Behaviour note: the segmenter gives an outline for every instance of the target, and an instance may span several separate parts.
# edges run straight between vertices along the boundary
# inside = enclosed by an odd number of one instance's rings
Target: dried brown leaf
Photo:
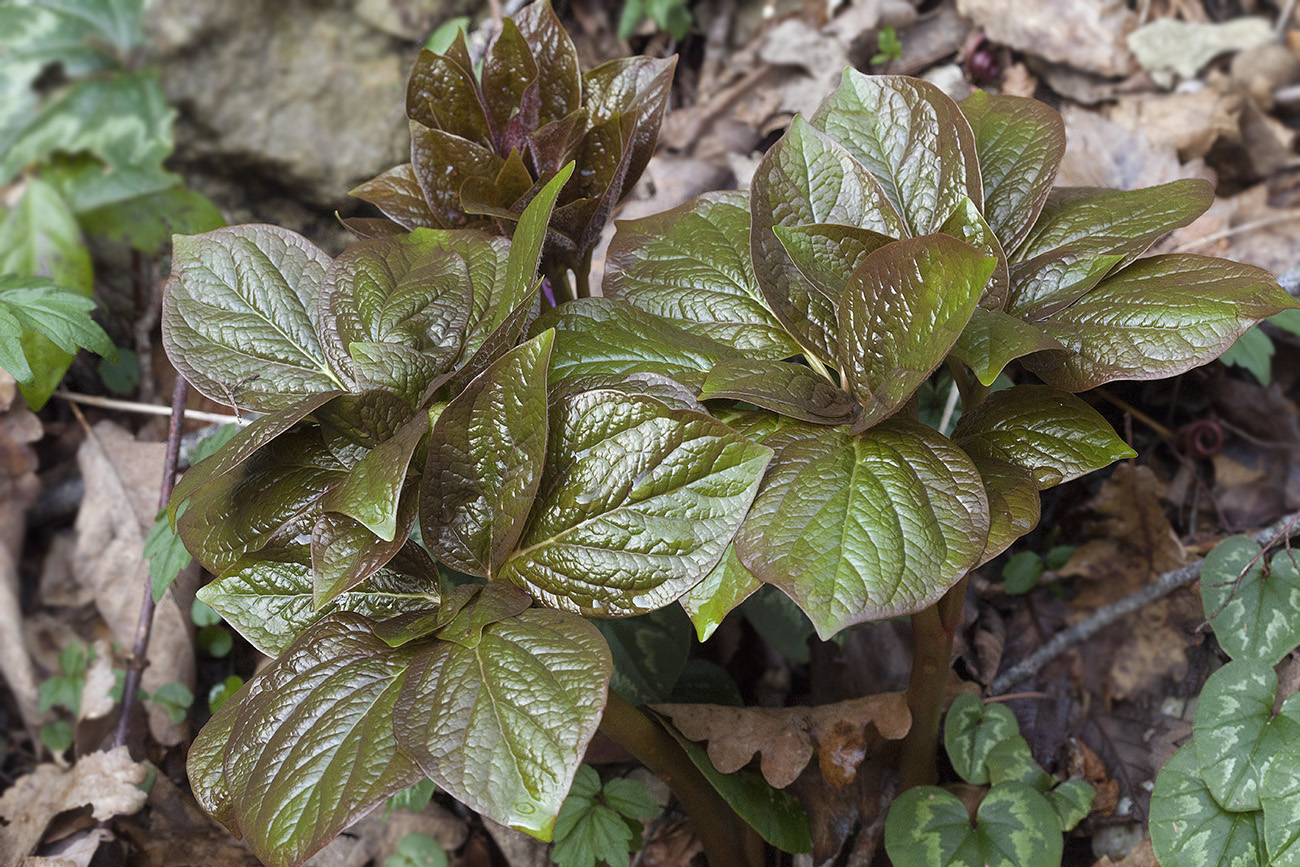
[[[0,867],[17,867],[38,844],[49,822],[59,813],[89,805],[96,820],[105,821],[119,815],[128,815],[140,810],[148,796],[139,786],[146,778],[147,770],[144,764],[132,762],[128,749],[124,745],[108,752],[96,752],[83,757],[70,769],[64,770],[52,764],[42,764],[31,773],[19,778],[0,798],[0,818],[9,823],[0,827]]]
[[[747,765],[757,752],[761,754],[760,770],[770,784],[780,789],[792,784],[815,754],[824,780],[839,788],[854,782],[861,763],[885,740],[900,740],[910,728],[911,718],[904,693],[885,693],[817,707],[767,708],[739,708],[709,705],[658,705],[653,708],[672,719],[674,725],[690,740],[708,742],[708,756],[721,773],[732,773]]]
[[[1119,77],[1135,72],[1137,64],[1124,39],[1138,24],[1137,16],[1123,0],[958,0],[958,9],[984,31],[990,40],[1037,56],[1049,61],[1104,76]]]
[[[1183,165],[1174,146],[1169,144],[1157,145],[1141,130],[1131,130],[1094,112],[1074,106],[1067,106],[1063,113],[1068,143],[1067,151],[1056,180],[1059,186],[1101,186],[1129,190],[1152,186],[1183,178],[1205,178],[1213,181],[1213,174],[1199,159]]]

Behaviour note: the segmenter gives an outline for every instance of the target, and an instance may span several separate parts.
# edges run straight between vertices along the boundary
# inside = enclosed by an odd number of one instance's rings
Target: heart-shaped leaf
[[[737,556],[755,577],[782,588],[809,616],[823,640],[854,623],[913,612],[931,604],[979,559],[988,532],[988,505],[978,472],[964,452],[933,430],[913,422],[889,420],[856,437],[841,428],[825,428],[787,420],[762,441],[776,450],[774,461],[736,541]]]
[[[1052,779],[1034,759],[1029,745],[1025,738],[1017,733],[998,742],[989,750],[985,760],[985,765],[991,785],[996,786],[1004,782],[1013,781],[1028,785],[1040,792],[1046,793],[1052,784]]]
[[[741,564],[734,551],[734,546],[729,546],[720,563],[702,581],[681,597],[681,604],[695,626],[698,638],[702,642],[707,640],[721,623],[727,614],[751,596],[762,584]]]
[[[445,564],[467,574],[493,578],[520,538],[535,498],[546,453],[547,431],[547,368],[555,332],[547,331],[497,360],[444,409],[432,431],[420,495],[422,537],[433,553]]]
[[[918,787],[905,792],[891,806],[885,829],[886,850],[896,867],[1018,867],[1061,863],[1063,845],[1057,817],[1045,796],[1024,783],[1006,782],[992,788],[980,803],[973,828],[966,806],[952,794],[933,786]]]
[[[1029,231],[1046,201],[1065,151],[1066,141],[1064,125],[1059,113],[1037,100],[1007,95],[993,95],[977,90],[958,104],[974,135],[984,195],[983,214],[1004,248],[1014,251]]]
[[[1071,391],[1083,391],[1116,379],[1147,380],[1172,376],[1209,361],[1226,349],[1254,322],[1299,305],[1278,286],[1270,273],[1252,266],[1198,256],[1170,254],[1142,259],[1107,279],[1073,305],[1037,324],[1073,354],[1049,352],[1026,357],[1026,365],[1049,385]]]
[[[1227,865],[1231,867],[1254,867],[1265,862],[1261,815],[1257,812],[1227,812],[1216,800],[1201,775],[1197,757],[1198,745],[1194,737],[1168,761],[1158,775],[1152,795],[1149,824],[1153,851],[1162,867],[1203,867],[1207,865]]]
[[[553,411],[547,463],[531,524],[500,574],[549,606],[591,615],[628,616],[666,606],[705,577],[718,562],[750,505],[771,454],[710,417],[688,411],[672,410],[651,398],[594,390],[565,397]]]
[[[1292,553],[1285,551],[1274,557],[1266,577],[1262,548],[1253,540],[1244,536],[1236,536],[1220,542],[1205,559],[1200,577],[1204,609],[1213,615],[1211,621],[1217,639],[1226,652],[1235,659],[1257,659],[1273,666],[1300,644],[1300,619],[1294,615],[1300,608],[1300,571]]]
[[[1019,736],[1018,722],[1010,709],[999,703],[986,703],[971,695],[963,695],[954,700],[947,713],[944,730],[945,750],[956,772],[969,783],[977,785],[987,784],[990,780],[987,760],[992,750],[1001,742]]]
[[[755,277],[769,307],[801,345],[827,363],[836,359],[836,306],[840,298],[827,295],[817,285],[808,281],[788,254],[773,228],[829,223],[857,226],[865,219],[870,221],[862,227],[889,237],[902,237],[905,228],[877,181],[837,143],[796,116],[788,132],[767,153],[756,169],[751,194],[751,252]]]
[[[734,347],[755,359],[785,359],[801,351],[764,302],[755,277],[749,251],[750,219],[748,196],[739,192],[710,192],[674,209],[637,220],[620,221],[608,253],[602,294],[673,321],[680,328]]]
[[[969,320],[998,261],[970,245],[944,234],[893,242],[868,255],[850,279],[839,307],[839,361],[854,394],[866,407],[854,423],[854,430],[862,430],[894,413],[945,358]]]
[[[1238,659],[1229,663],[1214,673],[1205,684],[1197,705],[1194,723],[1194,735],[1201,774],[1209,790],[1224,809],[1233,812],[1259,810],[1262,779],[1270,764],[1300,737],[1300,697],[1294,696],[1284,702],[1277,717],[1272,714],[1278,686],[1277,676],[1268,663],[1255,659]]]
[[[392,648],[375,636],[367,619],[341,611],[315,624],[279,658],[248,683],[225,751],[224,770],[239,828],[256,855],[271,867],[288,867],[301,862],[384,799],[422,779],[423,773],[395,742],[393,710],[415,652],[412,647]]]
[[[1046,386],[1019,386],[991,394],[981,405],[963,415],[952,436],[967,452],[1008,462],[1032,471],[1040,490],[1046,489],[1110,465],[1115,461],[1135,457],[1136,453],[1120,439],[1100,414],[1074,395]]]
[[[445,641],[420,645],[394,715],[398,742],[430,779],[470,808],[493,820],[549,840],[553,822],[602,714],[611,668],[609,652],[595,627],[580,617],[565,612],[534,609],[485,627],[476,649]]]
[[[1033,352],[1052,349],[1062,349],[1061,345],[1033,324],[999,311],[977,307],[951,350],[951,355],[966,364],[975,374],[982,385],[991,386],[1008,362]]]
[[[619,301],[603,299],[578,299],[547,312],[532,326],[534,334],[551,327],[557,331],[548,380],[554,386],[571,377],[591,375],[621,375],[644,372],[661,374],[689,386],[699,388],[708,373],[722,361],[741,357],[741,353],[732,347],[704,336],[686,332],[671,321]]]
[[[839,143],[879,181],[895,212],[901,216],[910,236],[934,233],[965,198],[970,198],[979,209],[984,205],[975,139],[957,104],[930,82],[902,76],[867,76],[850,68],[845,70],[841,84],[820,106],[810,122]]]
[[[335,611],[351,611],[376,621],[389,619],[411,610],[436,606],[439,601],[437,568],[424,551],[412,542],[407,544],[390,563],[350,591],[339,595],[321,609],[314,606],[310,551],[307,545],[293,545],[274,551],[261,551],[240,561],[214,581],[199,590],[198,597],[215,610],[258,650],[271,657],[278,656],[309,626]]]
[[[286,409],[311,395],[348,386],[339,369],[332,368],[318,338],[318,290],[331,260],[323,251],[293,232],[271,226],[249,225],[218,229],[201,235],[178,237],[174,246],[172,272],[164,291],[162,322],[163,345],[181,374],[202,393],[216,401],[262,412]]]
[[[1263,837],[1269,860],[1269,867],[1295,867],[1300,864],[1300,750],[1294,742],[1286,745],[1284,754],[1271,764],[1263,779],[1261,802],[1263,813]]]
[[[851,396],[805,365],[775,361],[732,360],[721,363],[709,373],[699,394],[702,400],[722,398],[744,401],[789,417],[816,424],[843,424],[852,420],[860,408]]]

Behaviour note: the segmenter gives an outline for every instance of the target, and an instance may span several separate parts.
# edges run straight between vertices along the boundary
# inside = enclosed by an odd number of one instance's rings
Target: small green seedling
[[[1202,599],[1221,648],[1234,658],[1208,678],[1196,707],[1192,738],[1161,769],[1151,799],[1150,832],[1153,847],[1162,867],[1201,867],[1205,865],[1265,865],[1279,867],[1300,866],[1300,695],[1291,695],[1278,705],[1279,680],[1273,666],[1300,643],[1300,571],[1295,554],[1289,548],[1266,561],[1262,548],[1249,537],[1238,536],[1222,541],[1206,559],[1200,575]]]
[[[592,867],[603,864],[612,867],[629,867],[629,852],[637,851],[642,846],[642,820],[659,815],[660,806],[651,798],[643,783],[627,778],[613,778],[602,784],[598,773],[587,764],[579,768],[571,789],[556,819],[555,840],[552,856],[557,867]]]
[[[886,25],[879,32],[877,43],[878,52],[869,60],[872,65],[878,65],[901,59],[902,53],[902,44],[893,26]]]
[[[448,867],[448,858],[446,852],[432,837],[419,833],[409,833],[399,842],[397,852],[385,860],[384,867]]]

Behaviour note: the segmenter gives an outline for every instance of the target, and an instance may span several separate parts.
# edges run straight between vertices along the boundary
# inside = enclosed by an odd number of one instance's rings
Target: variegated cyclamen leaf
[[[1062,783],[1047,793],[1048,800],[1059,819],[1062,833],[1067,833],[1072,830],[1085,818],[1090,814],[1097,794],[1095,787],[1085,779],[1071,779]]]
[[[1264,776],[1261,797],[1263,816],[1263,834],[1269,867],[1297,867],[1300,863],[1300,747],[1294,742],[1286,745],[1285,754],[1271,764]]]
[[[250,847],[270,867],[296,866],[384,799],[423,778],[420,767],[399,748],[394,735],[394,707],[419,644],[392,649],[375,635],[368,620],[354,614],[336,613],[317,623],[247,685],[224,756],[224,769],[238,825]]]
[[[1257,812],[1227,812],[1214,798],[1201,775],[1196,738],[1174,753],[1159,774],[1152,794],[1149,823],[1152,847],[1161,867],[1203,867],[1208,864],[1220,867],[1255,867],[1266,863],[1261,814]]]
[[[1262,550],[1257,542],[1245,536],[1234,536],[1219,543],[1204,560],[1201,576],[1201,591],[1205,610],[1214,615],[1210,621],[1220,645],[1233,659],[1257,659],[1274,666],[1300,644],[1300,619],[1294,615],[1300,608],[1300,572],[1293,554],[1288,550],[1277,553],[1266,571]]]
[[[317,429],[306,428],[280,435],[232,471],[222,474],[192,493],[189,505],[177,520],[177,529],[188,550],[211,573],[220,575],[246,555],[261,549],[279,535],[288,534],[290,538],[310,529],[320,509],[320,498],[345,478],[347,468],[330,453]]]
[[[893,242],[868,255],[851,277],[839,305],[839,363],[851,390],[864,409],[853,424],[856,432],[894,414],[942,362],[967,324],[998,261],[970,245],[944,234]]]
[[[702,581],[681,597],[680,602],[695,627],[698,639],[702,642],[709,638],[727,615],[763,585],[741,564],[734,551],[734,546],[729,546],[722,560]]]
[[[750,228],[749,199],[744,192],[708,192],[674,209],[636,220],[619,221],[608,252],[602,294],[670,320],[684,330],[730,345],[756,359],[784,359],[800,354],[800,348],[765,303],[755,277],[749,248]]]
[[[418,229],[406,235],[359,241],[338,257],[326,273],[320,292],[324,352],[336,368],[355,371],[359,381],[396,391],[414,406],[431,380],[450,369],[462,350],[473,293],[466,258],[441,246],[442,232]],[[393,352],[379,356],[378,363],[368,363],[375,355],[372,345],[392,345]],[[368,347],[359,353],[355,346]]]
[[[555,332],[547,331],[494,362],[443,410],[432,430],[420,493],[421,530],[424,542],[441,562],[461,572],[493,578],[523,533],[541,477],[547,442],[547,369]]]
[[[486,817],[549,841],[554,820],[600,720],[606,699],[611,666],[608,649],[594,626],[578,616],[564,612],[534,609],[485,627],[476,649],[446,641],[421,643],[395,711],[395,728],[400,748],[418,762],[421,770],[452,796]]]
[[[246,225],[218,229],[201,235],[177,237],[174,250],[172,272],[164,291],[162,319],[163,346],[181,374],[202,393],[217,402],[265,413],[290,408],[308,396],[350,386],[347,369],[332,368],[319,340],[318,290],[331,260],[324,252],[296,233],[272,226]]]
[[[1272,761],[1288,754],[1288,746],[1300,741],[1300,696],[1293,696],[1283,703],[1276,717],[1273,712],[1278,685],[1277,675],[1268,663],[1254,659],[1239,659],[1229,663],[1214,673],[1206,682],[1197,705],[1194,723],[1194,737],[1202,778],[1217,802],[1230,812],[1247,812],[1260,809],[1261,782]]]
[[[628,616],[666,606],[704,578],[719,561],[751,503],[772,452],[749,441],[716,420],[699,413],[670,409],[655,399],[594,390],[565,397],[553,410],[546,466],[531,523],[500,574],[549,606],[595,616]]]
[[[1170,254],[1141,259],[1108,278],[1074,304],[1038,324],[1043,331],[1063,345],[1069,353],[1050,351],[1027,356],[1024,363],[1047,384],[1069,391],[1083,391],[1116,379],[1147,380],[1173,376],[1212,360],[1234,343],[1254,322],[1300,305],[1276,284],[1272,275],[1260,268],[1198,256]]]
[[[938,787],[924,786],[905,791],[891,806],[885,829],[886,850],[896,867],[1017,867],[1060,864],[1063,845],[1057,817],[1044,795],[1024,783],[1008,782],[994,787],[981,801],[973,828],[965,805],[953,795]]]
[[[1028,741],[1018,733],[995,743],[986,756],[985,763],[991,785],[996,786],[1009,781],[1023,783],[1046,795],[1054,779],[1045,772],[1033,757]]]
[[[1008,95],[993,95],[978,90],[958,104],[973,131],[984,193],[983,214],[1004,248],[1014,251],[1030,230],[1046,200],[1065,152],[1066,141],[1064,124],[1059,113],[1037,100]]]
[[[1105,467],[1116,461],[1134,457],[1136,453],[1121,440],[1102,416],[1075,395],[1046,386],[1018,386],[991,394],[982,404],[961,417],[952,438],[968,452],[1008,462],[1031,471],[1040,489],[1046,489]]]
[[[852,420],[860,408],[851,396],[805,365],[775,361],[734,360],[721,363],[710,372],[698,394],[702,400],[723,398],[744,401],[785,416],[816,424],[841,425]]]
[[[409,611],[436,606],[440,600],[437,567],[420,547],[409,541],[391,562],[363,582],[319,609],[314,604],[310,551],[307,545],[295,545],[271,552],[261,552],[244,558],[221,576],[198,591],[199,598],[222,615],[223,619],[260,651],[270,657],[278,656],[311,625],[335,611],[351,611],[376,621],[389,619]]]
[[[400,427],[392,437],[384,440],[350,468],[344,480],[326,494],[321,503],[322,510],[338,512],[354,519],[384,541],[392,542],[397,534],[399,501],[412,457],[430,429],[428,413],[420,412]]]
[[[785,419],[761,441],[777,452],[735,544],[739,559],[757,579],[777,585],[806,612],[824,640],[851,624],[917,611],[933,603],[981,557],[989,527],[988,504],[979,474],[967,455],[931,428],[912,422],[892,419],[860,435]]]
[[[968,366],[982,385],[991,386],[1009,361],[1036,351],[1062,349],[1061,345],[1033,324],[1002,312],[977,307],[951,350],[951,355]]]
[[[891,238],[905,235],[904,226],[875,179],[836,142],[796,116],[788,132],[766,154],[756,170],[751,190],[751,253],[755,277],[767,305],[801,345],[829,364],[836,360],[836,306],[840,301],[804,277],[773,230],[778,226],[790,227],[817,224],[841,224],[861,227]]]
[[[945,749],[955,770],[966,782],[977,785],[987,784],[990,780],[990,771],[987,765],[989,755],[999,743],[1019,735],[1019,725],[1013,713],[1002,703],[986,703],[974,695],[963,695],[954,700],[947,713],[944,728]]]
[[[604,299],[579,299],[549,310],[531,327],[534,335],[553,327],[556,335],[549,371],[549,381],[554,388],[570,377],[624,375],[636,373],[660,374],[698,389],[709,372],[723,360],[742,358],[742,353],[732,347],[704,336],[687,332],[671,321],[623,302]]]
[[[906,235],[919,236],[934,233],[965,198],[970,198],[978,209],[984,206],[974,135],[957,105],[934,84],[905,76],[867,76],[850,68],[845,70],[840,86],[819,106],[810,124],[838,142],[875,177],[907,229]]]

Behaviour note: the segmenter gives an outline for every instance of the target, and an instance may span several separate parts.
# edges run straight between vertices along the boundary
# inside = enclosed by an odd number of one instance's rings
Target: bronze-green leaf
[[[851,396],[805,365],[775,361],[732,360],[721,363],[709,373],[699,394],[702,400],[722,398],[744,401],[780,414],[816,424],[843,424],[851,421],[860,408]]]
[[[999,311],[977,307],[951,350],[951,355],[966,364],[975,374],[981,384],[991,386],[1010,360],[1038,351],[1064,348],[1034,324]]]

